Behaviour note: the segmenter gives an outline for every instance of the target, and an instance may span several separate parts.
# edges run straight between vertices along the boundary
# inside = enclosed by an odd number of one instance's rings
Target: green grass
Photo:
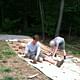
[[[7,59],[13,57],[14,56],[15,58],[16,54],[8,45],[5,41],[0,41],[0,61],[3,62],[1,61],[6,61]],[[7,66],[8,65],[4,66],[2,64],[0,67],[0,74],[7,74],[13,72],[13,69],[12,68]],[[0,79],[1,80],[17,80],[11,76],[2,76],[4,77]]]
[[[69,41],[67,41],[66,46],[66,50],[72,53],[72,54],[79,55],[80,55],[80,38],[78,37],[74,37]]]
[[[16,55],[16,53],[10,48],[9,48],[8,44],[4,41],[0,41],[0,60],[2,60],[8,58],[9,58]]]
[[[67,51],[72,54],[71,54],[80,55],[80,50],[78,48],[74,46],[74,44],[66,44],[66,51]],[[77,46],[77,45],[76,46]]]
[[[10,49],[4,49],[6,50],[2,50],[3,55],[7,57],[8,58],[12,56],[15,56],[15,52],[14,52]]]
[[[7,72],[8,73],[12,71],[12,69],[8,67],[2,66],[0,68],[0,72]]]
[[[16,80],[16,79],[10,76],[6,76],[2,79],[0,79],[1,80]]]

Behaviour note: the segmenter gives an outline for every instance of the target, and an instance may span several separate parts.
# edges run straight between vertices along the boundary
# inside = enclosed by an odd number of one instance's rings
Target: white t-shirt
[[[53,39],[56,44],[58,44],[64,42],[64,38],[60,37],[57,37]]]
[[[31,53],[36,53],[34,52],[40,51],[40,43],[38,41],[34,46],[32,43],[32,41],[28,43],[27,44],[25,48],[25,54],[28,53],[29,50]]]
[[[65,47],[65,43],[64,38],[57,36],[59,37],[56,37],[50,41],[53,42],[54,42],[54,46],[59,47],[60,44],[62,44],[63,48]]]

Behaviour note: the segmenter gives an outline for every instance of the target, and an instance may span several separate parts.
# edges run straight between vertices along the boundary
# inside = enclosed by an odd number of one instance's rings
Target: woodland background
[[[30,36],[36,33],[41,35],[43,39],[45,39],[49,37],[53,38],[54,36],[58,35],[62,36],[66,38],[66,40],[70,40],[69,41],[73,39],[74,38],[75,40],[77,36],[77,39],[80,35],[80,0],[0,0],[0,33],[3,34],[15,34],[30,35]]]

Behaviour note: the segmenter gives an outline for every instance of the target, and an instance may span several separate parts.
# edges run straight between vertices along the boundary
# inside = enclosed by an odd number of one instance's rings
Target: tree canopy
[[[31,35],[35,33],[42,34],[40,35],[47,36],[45,35],[49,36],[53,36],[55,35],[58,23],[59,15],[60,14],[61,0],[0,0],[0,24],[1,28],[0,29],[0,33],[16,34],[20,34]],[[80,21],[79,23],[80,19],[80,0],[64,0],[64,6],[62,19],[60,27],[60,31],[59,35],[61,35],[65,36],[65,35],[70,37],[71,36],[80,36]]]

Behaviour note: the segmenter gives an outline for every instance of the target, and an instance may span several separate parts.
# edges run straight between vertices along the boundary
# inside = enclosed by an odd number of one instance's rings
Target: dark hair
[[[33,36],[33,39],[37,41],[39,41],[39,34],[38,36],[37,34]]]

